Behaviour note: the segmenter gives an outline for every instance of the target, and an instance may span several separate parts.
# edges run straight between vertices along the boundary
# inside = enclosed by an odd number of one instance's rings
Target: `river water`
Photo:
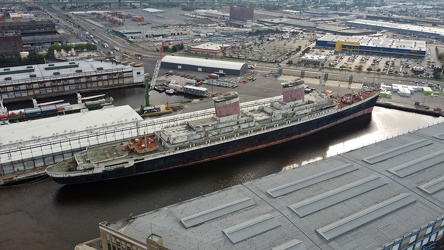
[[[76,244],[99,237],[98,222],[111,221],[126,217],[130,214],[139,214],[182,201],[271,174],[297,167],[310,162],[334,155],[429,125],[444,121],[443,119],[376,107],[371,119],[359,119],[292,142],[212,162],[169,171],[104,182],[73,186],[62,186],[48,179],[35,183],[0,189],[0,249],[73,249]],[[143,100],[143,88],[133,88],[122,92],[131,92],[135,96],[141,96],[121,101],[137,108]],[[171,97],[155,94],[152,100],[163,103],[165,98],[171,98],[170,102],[185,101],[184,97]],[[120,89],[110,96],[122,94]],[[75,100],[64,100],[74,102]]]

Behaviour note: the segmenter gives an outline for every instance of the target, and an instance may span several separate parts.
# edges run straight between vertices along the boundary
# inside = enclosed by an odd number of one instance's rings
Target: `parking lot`
[[[255,29],[228,27],[221,20],[201,19],[190,16],[189,12],[173,8],[161,13],[149,13],[139,9],[128,9],[122,10],[131,15],[143,16],[145,21],[141,23],[126,18],[124,28],[128,30],[147,29],[153,32],[160,31],[177,33],[166,37],[147,37],[133,39],[133,43],[153,57],[158,51],[161,41],[165,41],[169,47],[177,43],[183,43],[185,48],[183,51],[165,52],[165,54],[171,54],[195,57],[206,57],[214,59],[226,59],[244,62],[253,65],[257,63],[273,63],[269,65],[284,65],[292,67],[320,70],[324,69],[337,70],[346,73],[351,72],[376,73],[380,75],[414,77],[427,84],[433,80],[433,68],[442,64],[437,58],[436,48],[444,51],[443,43],[432,39],[404,36],[388,33],[384,34],[388,38],[414,40],[427,40],[427,50],[425,58],[404,58],[400,56],[391,55],[336,52],[332,49],[320,48],[315,48],[316,38],[322,37],[324,33],[297,28],[284,27],[277,32],[247,32]],[[218,55],[190,53],[188,46],[198,45],[206,42],[230,45],[232,49]],[[107,29],[96,29],[97,32],[105,32],[112,37],[117,35],[110,30],[119,26],[93,14],[81,14],[83,18],[100,24]],[[304,54],[326,56],[327,60],[321,63],[306,62],[301,58]],[[113,49],[102,48],[100,43],[97,49],[108,52]],[[265,27],[261,30],[274,30],[274,28]],[[114,52],[115,56],[124,56],[120,53]],[[134,58],[127,58],[121,60],[134,60]]]

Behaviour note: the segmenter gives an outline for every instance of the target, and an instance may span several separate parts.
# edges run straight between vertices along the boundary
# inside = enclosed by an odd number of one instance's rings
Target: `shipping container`
[[[55,104],[57,111],[61,112],[64,111],[65,111],[66,108],[70,106],[70,103],[57,103],[59,104]]]
[[[102,105],[100,101],[99,101],[86,101],[85,103],[84,101],[86,108],[88,108],[89,110],[98,109],[102,107]]]
[[[24,109],[20,109],[18,110],[12,110],[8,112],[9,119],[10,118],[24,118],[25,116],[25,111]]]
[[[43,115],[45,115],[57,113],[57,109],[55,105],[53,104],[51,105],[45,105],[40,107],[41,113]]]
[[[41,109],[39,108],[26,108],[25,111],[25,116],[28,117],[36,117],[41,115]]]

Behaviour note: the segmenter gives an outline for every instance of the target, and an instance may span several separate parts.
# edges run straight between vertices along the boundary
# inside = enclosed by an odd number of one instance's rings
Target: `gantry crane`
[[[145,105],[142,105],[140,112],[141,114],[145,114],[155,112],[159,112],[160,110],[159,108],[151,105],[150,102],[150,91],[154,89],[158,75],[160,69],[161,63],[163,56],[164,42],[162,41],[161,47],[159,51],[160,51],[158,60],[157,60],[152,78],[150,82],[147,76],[148,74],[145,75]]]

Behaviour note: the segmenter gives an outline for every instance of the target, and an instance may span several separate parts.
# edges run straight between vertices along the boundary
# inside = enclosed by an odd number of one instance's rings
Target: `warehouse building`
[[[23,48],[23,43],[22,38],[20,35],[12,34],[8,34],[0,36],[0,51],[14,51],[18,52],[22,50]]]
[[[301,57],[301,62],[306,63],[318,64],[325,63],[328,59],[328,57],[323,55],[316,55],[310,54],[306,54]]]
[[[115,88],[139,83],[143,83],[145,79],[143,67],[133,67],[106,61],[100,61],[89,60],[85,61],[77,61],[21,66],[5,68],[0,68],[0,98],[7,102],[25,100],[36,97],[42,97],[62,95],[82,91]]]
[[[366,53],[386,55],[394,56],[413,57],[425,57],[427,49],[425,41],[414,40],[392,39],[379,37],[357,36],[326,35],[316,40],[316,48],[328,48],[333,49],[338,52],[342,52],[342,51],[354,53]]]
[[[390,250],[442,249],[444,226],[444,154],[444,122],[367,146],[251,181],[138,215],[112,222],[99,223],[101,249],[178,249],[297,249]]]
[[[358,20],[350,21],[346,22],[347,25],[355,27],[364,28],[370,28],[380,30],[387,30],[393,32],[402,33],[408,35],[420,36],[444,40],[444,28],[434,27],[428,27],[399,23],[394,23],[382,21],[375,21],[371,20],[357,19]]]
[[[189,50],[193,53],[204,54],[208,54],[215,55],[221,53],[221,52],[231,48],[231,46],[226,44],[220,44],[208,42],[209,43],[206,43],[194,46],[189,46]]]
[[[0,23],[0,29],[3,31],[7,31],[13,33],[18,33],[23,35],[25,34],[32,33],[30,34],[45,32],[49,32],[53,35],[56,31],[55,25],[53,22],[49,21],[41,21],[31,20],[33,21],[4,22]]]
[[[190,71],[207,72],[211,73],[218,72],[227,74],[232,75],[242,75],[248,71],[248,65],[245,63],[234,62],[195,58],[174,56],[165,56],[162,60],[161,66],[165,68],[184,70]]]

